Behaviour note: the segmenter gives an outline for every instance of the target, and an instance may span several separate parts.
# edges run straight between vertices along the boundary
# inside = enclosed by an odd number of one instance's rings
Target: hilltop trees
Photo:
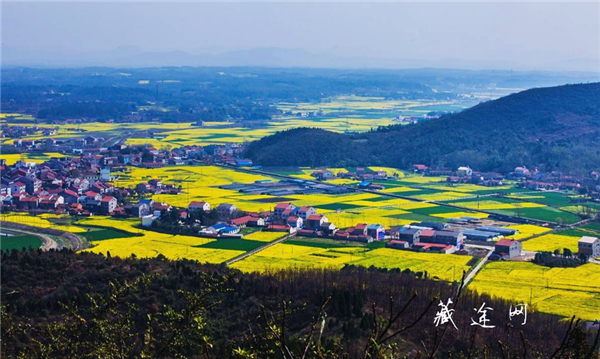
[[[2,252],[2,358],[61,358],[65,357],[156,358],[188,357],[193,358],[379,358],[452,356],[497,358],[520,357],[527,350],[527,357],[549,357],[556,351],[554,358],[593,358],[593,343],[597,343],[599,337],[580,331],[578,322],[565,323],[558,318],[533,312],[529,314],[526,326],[515,327],[500,314],[492,317],[498,327],[494,330],[476,330],[469,324],[470,309],[484,302],[494,308],[494,313],[508,313],[510,303],[494,300],[443,282],[419,279],[399,269],[393,271],[349,267],[340,271],[289,271],[260,274],[245,274],[219,266],[203,265],[188,260],[170,261],[162,256],[151,259],[105,257],[91,253],[45,252],[36,250],[25,252]],[[457,329],[432,324],[440,300],[453,299]]]

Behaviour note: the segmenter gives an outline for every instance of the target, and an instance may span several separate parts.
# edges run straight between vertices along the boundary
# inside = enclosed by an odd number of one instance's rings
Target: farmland
[[[322,241],[298,240],[291,243],[280,243],[234,264],[233,267],[247,272],[265,272],[289,268],[326,268],[341,269],[345,264],[362,266],[404,270],[409,269],[414,272],[427,272],[428,276],[450,281],[460,279],[463,270],[467,272],[470,268],[467,264],[472,257],[466,256],[418,253],[418,252],[399,251],[385,248],[371,248],[360,246],[348,246]]]
[[[487,264],[484,268],[476,277],[469,288],[484,293],[509,300],[517,300],[530,304],[533,310],[561,315],[569,317],[575,315],[586,320],[593,320],[598,318],[598,308],[600,308],[600,266],[593,264],[588,264],[575,268],[548,268],[531,263],[515,262],[496,262]]]
[[[86,250],[88,251],[105,254],[109,251],[112,256],[127,257],[133,255],[140,257],[154,257],[161,255],[171,259],[186,258],[211,263],[220,263],[243,253],[243,250],[216,249],[202,247],[216,240],[197,237],[178,235],[173,235],[149,231],[136,227],[140,220],[117,220],[106,217],[102,218],[97,217],[92,219],[79,220],[77,224],[83,226],[87,225],[100,226],[107,228],[113,228],[120,231],[130,233],[130,236],[108,239],[91,239],[92,248]]]
[[[14,235],[12,236],[2,236],[0,239],[0,250],[7,251],[14,249],[20,250],[24,248],[39,248],[42,244],[41,240],[35,236],[31,235]]]
[[[266,168],[261,172],[250,172],[229,166],[186,164],[152,169],[125,165],[123,172],[115,172],[112,186],[129,189],[155,178],[180,188],[180,194],[146,194],[142,196],[185,209],[191,201],[208,201],[213,209],[221,203],[232,203],[241,211],[260,212],[272,210],[277,203],[290,202],[297,206],[311,205],[339,228],[345,229],[359,223],[380,224],[388,228],[421,221],[444,222],[462,217],[485,218],[494,213],[571,225],[581,220],[574,193],[543,192],[520,189],[510,180],[496,187],[447,182],[446,177],[424,176],[391,167],[366,166],[368,172],[387,171],[387,180],[375,179],[372,183],[385,187],[379,191],[356,191],[357,179],[337,178],[326,183],[352,188],[345,194],[306,194],[302,192],[277,196],[224,188],[232,184],[252,185],[257,181],[279,182],[279,175],[316,182],[312,174],[315,168]],[[372,97],[341,96],[314,103],[279,103],[282,113],[259,125],[249,128],[233,122],[204,122],[199,126],[192,122],[170,123],[143,122],[139,123],[84,123],[52,126],[59,130],[52,138],[80,138],[89,134],[118,139],[127,145],[148,145],[160,149],[171,149],[187,145],[238,144],[255,140],[282,130],[298,127],[317,127],[338,132],[364,132],[380,126],[397,124],[396,115],[422,115],[432,111],[455,111],[468,104],[450,101],[391,100]],[[92,244],[86,251],[121,257],[165,257],[171,259],[185,258],[202,262],[223,263],[283,237],[285,233],[243,228],[244,237],[211,239],[188,235],[160,233],[141,227],[139,218],[120,219],[97,215],[76,220],[69,216],[49,214],[32,215],[23,213],[3,213],[1,219],[5,221],[78,233]],[[473,257],[465,255],[447,255],[388,249],[381,243],[362,244],[296,237],[263,250],[231,265],[245,272],[265,272],[293,268],[342,268],[349,265],[411,271],[432,278],[449,281],[459,280],[463,272],[471,269]],[[598,266],[589,265],[567,269],[550,269],[527,263],[499,262],[487,264],[472,284],[473,289],[493,295],[528,300],[533,288],[533,303],[536,310],[565,315],[573,311],[563,303],[572,303],[580,307],[578,314],[591,319],[593,305],[598,305],[598,287],[592,279],[598,280]],[[524,240],[523,249],[529,251],[577,250],[578,233],[568,232],[545,234],[550,228],[532,224],[515,224],[507,226],[518,231],[513,239]],[[39,163],[65,154],[39,151],[41,153],[1,154],[10,166],[20,160]],[[26,127],[36,125],[32,116],[4,116],[1,121]],[[25,243],[35,247],[40,245],[33,238],[15,238],[19,246]],[[336,174],[357,168],[326,168]],[[3,240],[3,249],[13,247],[10,241]],[[296,113],[320,113],[308,118]],[[43,139],[40,134],[22,139]],[[599,229],[590,224],[587,234]],[[511,280],[518,275],[517,285],[511,285]],[[583,283],[572,280],[581,276]],[[5,139],[3,144],[10,144],[13,140]],[[169,109],[155,109],[167,113]]]
[[[556,249],[562,252],[565,248],[570,250],[575,254],[578,250],[578,240],[583,236],[598,236],[593,233],[583,230],[567,230],[559,232],[545,235],[528,240],[523,242],[523,249],[529,251],[541,251],[554,252]]]
[[[84,229],[72,225],[72,221],[70,217],[65,215],[57,215],[46,213],[35,216],[22,213],[1,213],[0,218],[3,221],[44,228],[49,228],[76,233],[85,232]]]
[[[169,147],[199,144],[203,145],[247,142],[256,140],[283,130],[300,127],[315,127],[338,132],[365,132],[377,127],[390,125],[396,123],[395,116],[399,114],[403,116],[424,115],[432,111],[458,111],[473,105],[473,100],[434,101],[426,100],[389,100],[377,97],[341,96],[324,100],[326,102],[302,103],[279,103],[274,106],[288,115],[281,114],[255,128],[250,129],[233,122],[225,122],[205,121],[201,127],[192,122],[163,123],[149,122],[103,123],[58,124],[46,125],[42,123],[35,123],[33,116],[14,114],[3,114],[2,123],[17,124],[24,127],[50,127],[58,131],[51,137],[57,139],[78,137],[89,134],[100,135],[106,137],[118,136],[128,132],[132,135],[126,139],[126,144],[149,144],[159,149]],[[320,116],[307,118],[294,115],[299,112],[305,113],[320,111],[324,114]],[[29,140],[38,140],[48,137],[41,135],[32,135],[21,138]],[[12,139],[4,139],[2,143],[9,144],[13,143]],[[149,110],[143,106],[140,106],[140,110]],[[169,109],[159,109],[168,113]]]

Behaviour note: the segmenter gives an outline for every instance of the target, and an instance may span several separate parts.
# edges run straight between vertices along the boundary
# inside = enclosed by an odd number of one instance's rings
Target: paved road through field
[[[229,266],[234,263],[242,260],[248,257],[266,249],[272,246],[282,242],[296,235],[297,234],[293,233],[282,238],[269,242],[264,245],[253,250],[247,252],[237,257],[233,258],[228,261],[225,262],[226,265]]]
[[[469,272],[464,281],[464,282],[463,286],[466,287],[469,283],[475,276],[485,264],[488,260],[493,251],[490,250],[487,254],[478,264],[473,270]]]

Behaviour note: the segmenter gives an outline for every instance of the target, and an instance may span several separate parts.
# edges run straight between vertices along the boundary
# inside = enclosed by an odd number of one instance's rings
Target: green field
[[[136,235],[136,234],[129,233],[124,231],[120,231],[112,229],[97,229],[95,228],[86,233],[82,233],[82,236],[86,238],[90,242],[94,241],[98,241],[114,239],[119,238],[125,238],[130,237]]]
[[[42,245],[42,241],[38,237],[31,235],[18,235],[14,236],[2,236],[0,239],[0,250],[10,250],[15,249],[20,250],[24,248],[38,248]]]
[[[262,246],[266,243],[261,241],[250,240],[235,238],[222,238],[202,245],[194,246],[194,247],[210,249],[225,250],[229,250],[250,251]]]
[[[559,223],[563,222],[568,224],[572,224],[581,221],[580,217],[574,214],[556,209],[551,207],[541,207],[539,208],[521,208],[509,210],[496,210],[495,212],[514,216],[516,215],[527,218]]]
[[[588,223],[582,226],[582,228],[584,228],[599,232],[600,232],[600,223],[596,222],[590,222],[592,223]]]

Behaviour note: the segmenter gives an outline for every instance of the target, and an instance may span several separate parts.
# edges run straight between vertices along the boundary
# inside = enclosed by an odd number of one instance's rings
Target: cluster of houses
[[[336,174],[332,171],[327,169],[319,170],[312,172],[311,176],[318,180],[332,180],[338,178],[342,178],[365,181],[382,180],[388,180],[388,174],[385,170],[371,171],[367,170],[363,167],[357,167],[355,171],[340,171]],[[397,178],[398,174],[396,173],[392,175]]]
[[[155,179],[141,183],[132,188],[118,188],[109,182],[111,178],[111,172],[109,167],[105,167],[106,157],[94,155],[85,155],[78,157],[68,157],[52,159],[41,164],[18,162],[8,167],[5,160],[0,160],[0,170],[2,174],[0,180],[0,197],[3,211],[16,211],[60,213],[69,213],[73,215],[88,215],[97,214],[121,216],[135,216],[140,217],[150,210],[163,210],[167,205],[158,203],[144,203],[143,199],[135,204],[121,205],[123,200],[134,195],[140,195],[146,193],[179,193],[180,189],[170,184],[164,184],[160,181]]]
[[[359,223],[352,227],[345,229],[340,229],[323,214],[319,214],[313,206],[302,206],[298,207],[291,203],[278,203],[272,211],[261,213],[249,213],[243,216],[234,218],[237,211],[234,205],[222,204],[217,208],[220,218],[230,216],[232,219],[202,229],[198,235],[229,237],[242,237],[238,233],[240,229],[247,226],[252,227],[262,227],[267,231],[294,233],[298,236],[328,238],[336,240],[366,243],[391,239],[387,246],[396,249],[404,249],[442,253],[452,253],[462,248],[465,235],[461,232],[450,231],[443,225],[436,223],[421,222],[399,228],[387,229],[379,224]],[[191,202],[188,207],[188,211],[198,210],[209,211],[211,206],[205,202]]]
[[[455,170],[448,168],[431,168],[423,164],[413,164],[413,172],[426,176],[441,177],[446,177],[446,182],[451,183],[468,183],[481,185],[491,187],[498,186],[502,186],[505,179],[505,176],[499,173],[493,172],[483,172],[475,171],[468,166],[460,166]]]
[[[179,148],[158,150],[152,146],[117,144],[104,148],[105,138],[90,135],[82,138],[48,138],[40,140],[15,140],[14,145],[22,151],[42,151],[69,153],[75,156],[55,158],[41,164],[18,161],[15,165],[8,166],[5,160],[0,161],[0,169],[2,173],[0,198],[4,210],[12,210],[65,213],[81,215],[101,214],[142,216],[148,214],[130,206],[143,206],[143,202],[121,207],[121,200],[133,195],[156,194],[164,193],[176,194],[181,192],[181,188],[155,179],[140,183],[133,188],[115,188],[110,183],[116,173],[124,171],[127,166],[136,166],[146,168],[157,168],[169,165],[180,165],[187,164],[199,159],[211,163],[219,163],[240,166],[252,166],[252,161],[238,157],[244,150],[244,146],[240,144],[197,146],[184,146]],[[17,136],[20,132],[20,126],[9,126],[10,131],[2,133]],[[29,131],[45,131],[46,129],[34,127],[24,127],[22,135],[30,135]],[[157,204],[159,210],[164,206]],[[150,214],[155,209],[149,208]]]
[[[492,187],[497,186],[502,186],[504,180],[516,180],[518,187],[533,190],[564,190],[577,191],[585,188],[590,197],[600,199],[600,171],[592,171],[587,177],[578,177],[564,174],[559,171],[544,172],[536,169],[531,170],[523,166],[518,166],[511,172],[505,175],[494,172],[480,172],[472,170],[469,166],[463,166],[459,167],[455,170],[448,168],[431,168],[423,164],[413,164],[413,172],[428,176],[445,176],[448,183],[469,183]]]
[[[580,178],[570,175],[566,175],[559,171],[553,171],[548,173],[537,170],[530,170],[523,166],[515,167],[515,170],[508,175],[512,178],[519,180],[518,187],[534,190],[570,190],[575,191],[580,189],[583,187],[588,187],[594,190],[600,190],[598,183],[600,175],[598,171],[591,172],[588,178]]]
[[[75,155],[98,155],[103,157],[104,165],[109,167],[130,165],[147,168],[158,168],[168,165],[180,165],[189,164],[196,160],[201,160],[211,163],[218,163],[236,166],[252,166],[252,161],[241,157],[245,149],[244,144],[232,143],[222,145],[194,146],[184,146],[173,149],[157,149],[151,145],[137,145],[117,144],[110,146],[105,146],[108,142],[102,137],[89,135],[81,138],[54,138],[50,137],[42,139],[19,139],[14,141],[15,150],[24,151],[56,152]],[[45,136],[52,136],[53,132],[48,132]],[[30,135],[35,133],[26,133]]]
[[[320,109],[316,111],[303,111],[294,113],[293,111],[288,111],[284,112],[284,115],[290,116],[294,116],[302,118],[307,118],[320,117],[324,115],[324,112]]]
[[[404,249],[411,249],[421,251],[427,251],[441,253],[452,253],[464,247],[464,234],[459,231],[451,231],[444,228],[446,227],[438,227],[439,229],[435,229],[431,227],[425,227],[426,224],[420,223],[415,223],[403,227],[399,232],[399,238],[389,241],[385,246],[389,248]]]
[[[333,180],[337,178],[356,180],[362,181],[357,186],[362,189],[379,190],[385,189],[384,185],[372,183],[372,181],[376,181],[387,180],[389,177],[388,173],[384,170],[372,171],[367,170],[363,167],[357,167],[355,171],[339,171],[338,173],[334,173],[330,170],[324,169],[315,171],[310,175],[317,180],[322,181]],[[399,175],[395,173],[391,176],[395,178]]]
[[[24,137],[36,135],[51,136],[56,134],[56,130],[52,128],[47,128],[35,126],[17,126],[19,125],[11,126],[6,126],[2,125],[0,133],[0,138],[13,138],[18,139]],[[23,145],[21,140],[15,140],[16,144],[20,146],[25,146],[29,142],[35,142],[33,141],[26,141]]]

